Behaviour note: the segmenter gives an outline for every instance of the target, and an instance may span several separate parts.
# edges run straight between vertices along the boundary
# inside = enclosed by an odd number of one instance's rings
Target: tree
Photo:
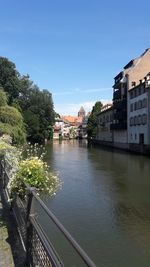
[[[3,101],[1,101],[0,110],[0,134],[7,134],[11,136],[14,143],[19,144],[21,144],[25,142],[25,131],[24,127],[23,118],[20,112],[15,108],[8,105],[7,104],[7,99],[6,94],[4,91],[0,90],[0,96],[4,97],[3,98]]]
[[[4,57],[0,57],[0,87],[3,87],[4,91],[7,92],[8,96],[8,104],[11,104],[13,101],[13,99],[17,98],[19,95],[20,82],[19,81],[20,74],[19,73],[16,69],[16,67],[14,63],[10,61],[6,58]]]
[[[3,89],[3,87],[0,87],[0,107],[3,106],[5,106],[7,103],[7,98],[6,94]]]
[[[87,128],[88,137],[90,138],[92,138],[90,137],[95,138],[96,134],[97,126],[97,114],[100,113],[103,105],[102,104],[99,100],[98,103],[97,101],[93,107],[92,111],[88,119]]]
[[[50,134],[50,128],[54,123],[54,117],[55,113],[53,108],[53,104],[52,97],[51,93],[46,90],[40,91],[38,87],[34,86],[30,91],[30,94],[28,100],[28,109],[23,112],[25,120],[25,122],[27,125],[28,138],[30,141],[37,142],[42,142],[46,139],[49,139],[51,135]]]
[[[6,58],[0,57],[0,87],[2,87],[7,94],[8,100],[8,104],[12,106],[21,112],[25,121],[26,128],[29,141],[38,142],[42,142],[51,136],[50,129],[54,122],[54,118],[55,114],[53,104],[52,96],[50,92],[46,90],[40,90],[37,85],[36,85],[30,80],[29,75],[25,75],[21,76],[17,70],[15,64]],[[5,101],[3,96],[0,101],[0,105]],[[8,114],[11,110],[7,108]],[[1,95],[3,94],[1,91]],[[11,113],[10,116],[11,118]],[[7,118],[8,120],[8,115]]]

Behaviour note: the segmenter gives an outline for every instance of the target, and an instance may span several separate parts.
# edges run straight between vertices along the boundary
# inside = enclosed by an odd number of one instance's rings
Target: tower
[[[85,117],[85,111],[83,107],[81,105],[81,107],[78,113],[78,117],[81,117],[83,120]]]

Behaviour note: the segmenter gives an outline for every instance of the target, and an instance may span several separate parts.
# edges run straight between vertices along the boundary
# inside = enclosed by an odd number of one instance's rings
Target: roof
[[[77,117],[68,115],[69,116],[63,116],[61,117],[62,119],[67,121],[71,123],[77,122],[76,121],[78,118]]]
[[[101,113],[100,111],[97,115],[97,116],[101,114],[112,110],[113,106],[111,103],[109,103],[107,104],[102,107]]]
[[[114,77],[114,78],[116,81],[117,83],[117,80],[121,80],[119,81],[124,82],[126,81],[123,79],[125,75],[129,73],[131,69],[132,69],[139,63],[141,59],[150,49],[149,47],[148,49],[147,49],[138,57],[129,61],[123,68],[121,72]]]

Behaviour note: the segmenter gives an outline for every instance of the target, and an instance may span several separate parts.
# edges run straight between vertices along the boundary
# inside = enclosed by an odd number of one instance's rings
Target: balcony
[[[123,120],[121,121],[126,120],[127,116],[127,111],[124,110],[119,112],[114,113],[114,119],[117,120]]]
[[[115,80],[115,84],[119,82],[120,82],[120,81],[123,77],[123,72],[122,71],[113,79]]]
[[[110,125],[110,130],[126,130],[127,128],[127,122],[120,122],[118,123],[114,123]]]
[[[127,99],[121,99],[123,100],[115,101],[114,100],[113,107],[113,108],[118,110],[122,110],[127,108]]]
[[[113,96],[113,100],[117,100],[121,99],[121,90],[116,90],[115,92],[114,90]]]

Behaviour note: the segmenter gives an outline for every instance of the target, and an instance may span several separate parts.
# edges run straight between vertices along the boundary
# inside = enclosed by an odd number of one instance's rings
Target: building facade
[[[102,110],[97,116],[97,131],[96,140],[100,142],[111,142],[112,144],[113,138],[113,134],[111,129],[110,128],[111,125],[113,121],[113,113],[112,104],[108,104],[104,106],[103,106]]]
[[[129,90],[128,95],[128,142],[129,144],[150,145],[150,73],[142,80],[140,80],[140,84],[136,86]]]
[[[127,101],[128,97],[128,92],[134,87],[139,85],[139,80],[143,79],[144,76],[149,72],[150,68],[150,49],[147,49],[141,56],[137,58],[130,61],[123,69],[114,79],[113,94],[113,122],[111,125],[111,129],[113,132],[113,140],[114,146],[128,148],[127,144],[129,143],[128,138],[129,136],[127,128],[128,124],[127,115],[128,117],[128,105]]]

